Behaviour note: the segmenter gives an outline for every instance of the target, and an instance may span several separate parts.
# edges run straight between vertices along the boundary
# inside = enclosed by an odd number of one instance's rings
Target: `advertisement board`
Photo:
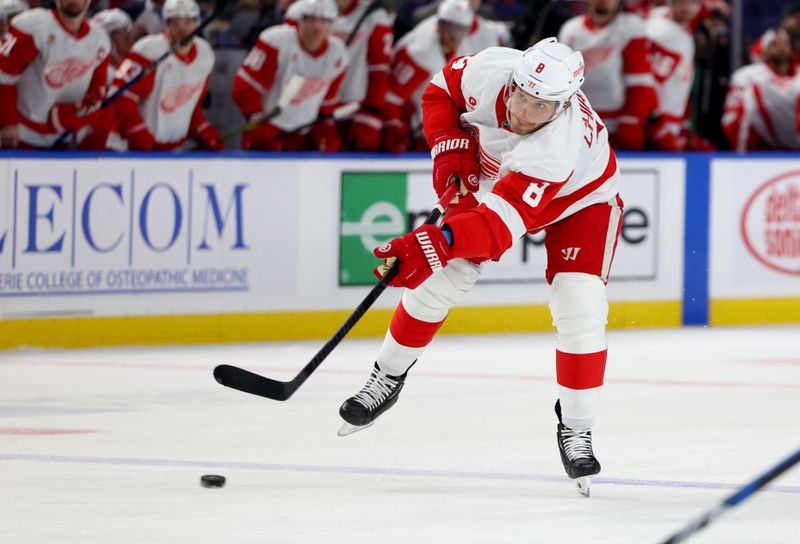
[[[711,321],[718,323],[765,319],[769,321],[790,321],[800,319],[800,227],[800,169],[796,160],[775,160],[753,159],[732,160],[718,159],[713,161],[711,171],[710,241],[709,291],[712,302]],[[747,311],[753,315],[744,316]]]

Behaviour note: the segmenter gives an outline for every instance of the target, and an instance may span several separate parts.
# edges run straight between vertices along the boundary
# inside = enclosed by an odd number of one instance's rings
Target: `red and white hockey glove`
[[[381,132],[383,124],[383,120],[380,113],[368,107],[364,107],[354,115],[351,127],[350,136],[352,150],[358,151],[373,152],[379,149],[381,142]]]
[[[202,149],[213,151],[219,151],[224,149],[224,144],[220,138],[220,134],[216,128],[206,121],[199,128],[196,134],[194,135],[197,142]]]
[[[335,153],[341,151],[342,147],[342,141],[337,131],[335,122],[332,120],[327,120],[316,123],[310,132],[310,136],[314,149],[324,153]]]
[[[641,122],[635,119],[621,119],[615,133],[611,135],[610,142],[614,149],[623,150],[642,150],[645,146],[645,132]]]
[[[461,182],[462,190],[458,193],[462,196],[468,193],[477,191],[479,187],[479,168],[477,156],[478,147],[474,139],[468,134],[458,129],[448,129],[435,134],[431,143],[431,156],[434,160],[433,171],[433,184],[437,195],[441,198],[448,184]],[[462,208],[462,201],[449,203],[450,208]]]
[[[433,225],[423,225],[410,233],[394,239],[387,243],[380,246],[374,250],[374,255],[387,261],[382,265],[372,270],[378,278],[382,278],[392,265],[394,259],[399,260],[399,269],[397,275],[391,280],[390,285],[398,287],[416,288],[435,272],[444,268],[450,259],[451,248],[440,228]]]
[[[75,131],[93,122],[96,117],[98,112],[97,108],[91,108],[82,106],[78,104],[54,104],[49,111],[49,119],[50,123],[55,130],[59,132]]]

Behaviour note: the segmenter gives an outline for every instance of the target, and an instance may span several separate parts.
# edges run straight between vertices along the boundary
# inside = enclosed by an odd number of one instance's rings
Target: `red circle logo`
[[[745,245],[750,253],[760,262],[774,271],[800,276],[800,169],[782,174],[769,180],[756,189],[746,202],[740,218],[740,232]]]

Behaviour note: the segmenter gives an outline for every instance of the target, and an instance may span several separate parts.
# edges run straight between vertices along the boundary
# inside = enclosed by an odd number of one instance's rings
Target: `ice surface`
[[[438,338],[411,373],[398,404],[370,429],[338,439],[338,405],[366,381],[380,341],[346,339],[289,402],[281,403],[223,388],[212,379],[212,367],[224,361],[283,380],[294,376],[323,342],[64,351],[0,352],[0,543],[48,543],[371,543],[657,543],[800,446],[800,327],[610,331],[609,361],[593,444],[604,471],[593,482],[591,499],[581,497],[563,473],[555,441],[553,334]],[[696,536],[692,543],[800,543],[800,466]],[[228,483],[224,489],[205,489],[198,484],[201,474],[225,474]]]

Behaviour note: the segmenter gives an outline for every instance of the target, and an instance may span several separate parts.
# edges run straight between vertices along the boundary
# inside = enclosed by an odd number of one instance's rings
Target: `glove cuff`
[[[438,156],[444,154],[457,151],[462,152],[474,152],[477,145],[473,137],[464,131],[457,129],[453,129],[440,132],[434,136],[431,148],[431,158],[434,159]]]

